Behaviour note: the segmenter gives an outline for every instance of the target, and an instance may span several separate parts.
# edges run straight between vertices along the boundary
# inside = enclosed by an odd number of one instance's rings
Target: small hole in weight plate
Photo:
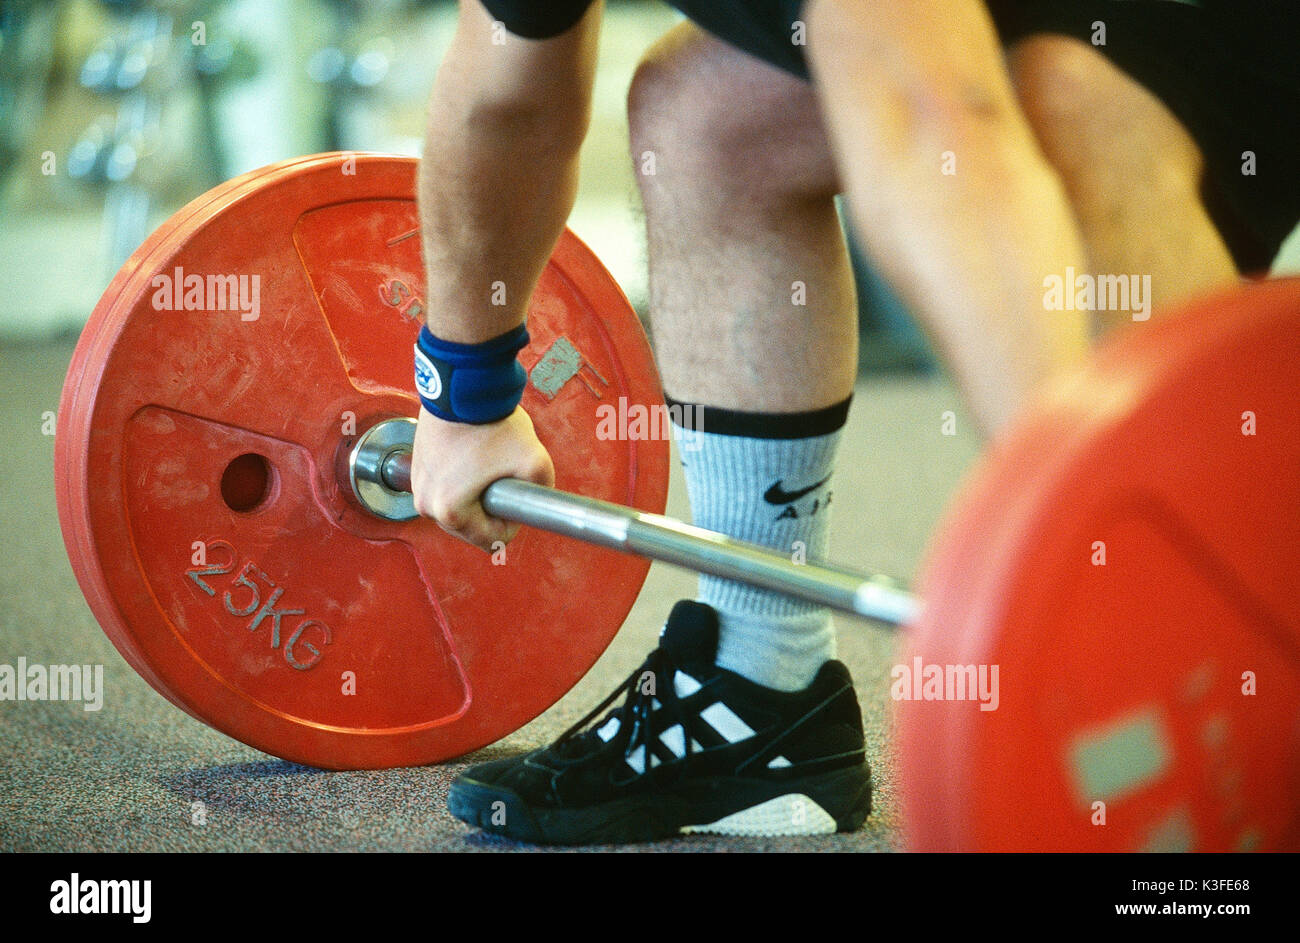
[[[244,512],[252,511],[265,502],[271,489],[272,479],[271,466],[265,457],[254,453],[245,453],[232,460],[225,469],[221,479],[221,493],[224,501],[233,511]]]

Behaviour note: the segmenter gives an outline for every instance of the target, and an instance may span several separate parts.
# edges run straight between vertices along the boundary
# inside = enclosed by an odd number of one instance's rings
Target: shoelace
[[[611,740],[610,745],[623,741],[623,756],[628,757],[642,745],[646,745],[646,770],[650,763],[651,720],[655,712],[654,701],[657,697],[660,703],[659,711],[672,722],[662,725],[666,730],[679,723],[682,727],[685,752],[684,757],[689,757],[693,752],[692,740],[683,721],[683,711],[674,687],[670,680],[661,692],[661,679],[671,678],[672,667],[663,648],[658,648],[598,705],[584,717],[564,732],[556,742],[555,749],[563,755],[574,739],[622,695],[626,694],[627,700],[621,707],[603,719],[602,724],[607,723],[609,716],[619,716],[619,729]],[[653,691],[644,691],[641,681],[648,671],[654,680]]]

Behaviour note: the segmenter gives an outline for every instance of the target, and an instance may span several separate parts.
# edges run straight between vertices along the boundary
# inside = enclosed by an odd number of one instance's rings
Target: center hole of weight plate
[[[269,496],[273,481],[273,472],[270,463],[264,456],[254,453],[245,453],[233,459],[227,466],[221,477],[221,495],[228,507],[237,512],[250,512],[261,506]]]

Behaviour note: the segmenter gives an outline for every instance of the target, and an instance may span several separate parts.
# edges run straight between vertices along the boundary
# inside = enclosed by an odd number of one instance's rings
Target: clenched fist
[[[502,478],[517,478],[548,486],[554,485],[554,468],[550,456],[537,437],[531,419],[521,407],[499,422],[479,425],[444,421],[421,409],[418,420],[412,456],[411,484],[417,512],[436,521],[445,531],[490,552],[496,541],[509,542],[518,531],[519,524],[488,516],[481,503],[482,494],[491,483]]]

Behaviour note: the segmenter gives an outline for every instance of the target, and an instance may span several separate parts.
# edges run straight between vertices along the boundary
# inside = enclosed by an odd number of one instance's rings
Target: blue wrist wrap
[[[417,392],[424,409],[444,420],[476,424],[492,423],[510,415],[520,402],[527,379],[526,371],[516,358],[517,353],[528,344],[529,336],[525,326],[521,326],[481,344],[463,344],[439,340],[425,326],[421,329],[415,347],[415,376]]]

